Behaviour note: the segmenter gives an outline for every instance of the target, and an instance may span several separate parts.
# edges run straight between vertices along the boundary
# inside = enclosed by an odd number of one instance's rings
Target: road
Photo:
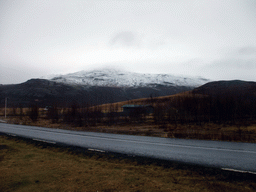
[[[219,168],[230,170],[236,170],[256,173],[256,144],[250,143],[223,142],[219,141],[192,140],[182,139],[164,138],[141,136],[122,135],[118,134],[100,133],[76,131],[28,126],[0,123],[0,132],[15,136],[19,136],[32,139],[55,144],[59,143],[64,144],[86,148],[90,150],[105,152],[114,152],[123,154],[147,157],[175,161]]]

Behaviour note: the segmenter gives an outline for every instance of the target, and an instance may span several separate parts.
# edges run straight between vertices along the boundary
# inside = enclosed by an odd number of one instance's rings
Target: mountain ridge
[[[205,78],[197,77],[176,76],[169,74],[160,74],[138,73],[125,71],[113,69],[106,69],[102,70],[93,70],[85,71],[85,70],[67,74],[65,75],[58,75],[45,78],[52,81],[73,85],[74,84],[92,86],[120,87],[156,87],[157,85],[170,86],[180,86],[197,87],[211,81]]]
[[[245,97],[251,100],[251,98],[256,98],[256,82],[250,82],[237,80],[235,81],[221,81],[209,82],[198,87],[188,86],[180,86],[172,84],[155,84],[152,86],[135,86],[131,87],[105,86],[98,86],[74,84],[68,84],[45,79],[32,79],[20,84],[0,85],[0,107],[4,107],[5,103],[5,98],[8,98],[8,107],[16,107],[21,106],[28,107],[34,103],[42,107],[56,103],[60,106],[68,107],[73,103],[83,104],[88,103],[92,105],[97,105],[107,103],[111,103],[136,99],[163,96],[172,95],[186,91],[191,91],[194,93],[210,95],[214,96],[216,94],[222,97],[224,95],[234,95],[232,96],[241,95],[248,95]]]
[[[193,89],[193,87],[179,86],[169,86],[157,85],[154,87],[117,87],[97,86],[93,86],[74,84],[73,85],[49,80],[45,79],[31,79],[21,84],[1,85],[0,88],[0,107],[4,108],[5,102],[5,98],[8,98],[8,107],[17,107],[19,106],[28,107],[35,104],[41,107],[52,105],[55,103],[59,105],[57,106],[70,107],[74,103],[81,105],[87,103],[91,105],[96,105],[108,103],[114,103],[116,102],[148,97],[153,96],[153,97],[170,95]]]
[[[234,80],[228,80],[230,81],[225,80],[221,80],[219,81],[215,81],[207,83],[194,89],[192,92],[196,94],[201,94],[215,96],[224,97],[222,96],[238,97],[243,96],[243,97],[247,95],[247,96],[256,97],[256,82],[252,81]]]

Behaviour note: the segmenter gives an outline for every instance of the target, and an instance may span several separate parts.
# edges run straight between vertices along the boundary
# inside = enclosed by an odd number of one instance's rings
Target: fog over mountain
[[[53,0],[13,0],[7,1],[1,0],[0,5],[0,84],[22,83],[30,79],[57,73],[63,74],[72,73],[83,70],[91,70],[108,66],[112,66],[138,73],[167,74],[190,76],[200,76],[217,81],[238,79],[248,81],[256,81],[256,16],[256,0],[250,0],[168,0],[150,0],[146,1],[140,0]]]

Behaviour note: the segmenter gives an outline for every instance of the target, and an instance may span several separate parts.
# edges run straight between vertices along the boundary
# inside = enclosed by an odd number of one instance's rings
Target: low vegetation
[[[248,100],[238,100],[228,96],[220,98],[213,98],[208,96],[187,92],[185,93],[163,97],[139,99],[117,103],[113,103],[96,106],[92,106],[88,104],[81,106],[75,103],[71,104],[69,108],[60,108],[56,103],[46,108],[39,108],[35,103],[29,108],[9,108],[7,111],[7,121],[11,123],[47,127],[91,131],[141,135],[176,138],[201,139],[229,141],[251,142],[256,143],[256,104]],[[154,109],[153,113],[147,113],[146,111],[135,109],[123,115],[122,105],[133,104],[144,106],[149,105]],[[4,110],[2,107],[0,114],[4,118]]]
[[[86,151],[79,152],[72,149],[51,146],[40,143],[2,136],[0,136],[0,191],[96,191],[186,191],[245,191],[256,191],[255,175],[244,174],[186,165],[177,164],[173,162],[158,163],[153,163],[146,159],[131,159],[97,153]]]
[[[251,142],[256,143],[256,103],[249,99],[240,100],[229,95],[225,97],[213,97],[187,92],[185,93],[163,97],[139,99],[129,101],[93,106],[88,104],[80,105],[72,103],[69,108],[65,108],[59,107],[56,103],[46,108],[39,108],[35,103],[29,108],[9,108],[7,112],[7,122],[12,123],[57,128],[90,131],[118,133],[177,138],[200,139],[230,141]],[[154,109],[152,114],[144,110],[135,108],[128,113],[124,114],[122,106],[128,104],[146,106],[150,106]],[[4,110],[2,107],[0,114],[4,118]]]

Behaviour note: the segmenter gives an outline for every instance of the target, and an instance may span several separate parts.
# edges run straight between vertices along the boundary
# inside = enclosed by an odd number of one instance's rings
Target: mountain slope
[[[239,80],[234,80],[230,81],[216,81],[207,83],[199,87],[195,88],[192,92],[194,93],[207,95],[214,96],[231,96],[236,97],[247,96],[256,97],[256,82],[243,81]]]
[[[42,79],[32,79],[20,84],[8,85],[0,85],[0,107],[4,107],[5,98],[8,97],[8,107],[17,107],[21,105],[24,107],[28,107],[32,104],[36,103],[38,106],[43,107],[56,103],[60,106],[68,107],[74,103],[83,104],[88,103],[94,105],[130,100],[134,99],[141,98],[170,95],[185,91],[191,90],[191,87],[179,86],[164,86],[158,85],[154,87],[113,87],[99,86],[75,85],[60,83],[53,81]]]
[[[12,106],[16,107],[20,105],[28,106],[34,103],[42,107],[56,103],[60,106],[70,106],[73,102],[80,104],[88,103],[94,105],[123,101],[141,98],[153,97],[171,95],[185,91],[188,91],[204,83],[208,82],[208,80],[200,78],[196,78],[176,77],[171,75],[163,74],[155,75],[126,72],[110,69],[106,70],[82,71],[75,73],[59,76],[55,76],[49,79],[32,79],[20,84],[12,85],[0,85],[0,107],[4,107],[4,101],[7,96],[8,98],[8,107]]]

